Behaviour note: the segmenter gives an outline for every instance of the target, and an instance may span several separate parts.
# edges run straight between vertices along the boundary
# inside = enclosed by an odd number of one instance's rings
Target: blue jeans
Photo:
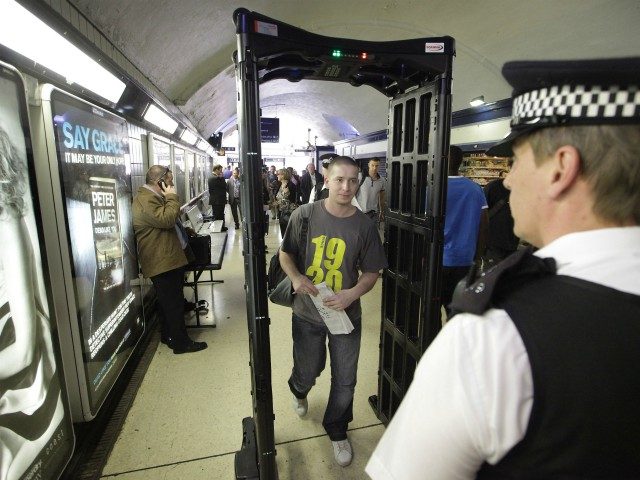
[[[361,320],[353,321],[355,329],[348,335],[331,335],[326,326],[309,322],[293,315],[292,320],[293,354],[294,365],[291,376],[288,382],[292,393],[299,399],[305,398],[315,383],[316,379],[324,369],[326,360],[326,342],[328,336],[328,341],[331,366],[331,385],[329,397],[323,420],[323,425],[330,439],[334,441],[343,440],[347,438],[348,423],[353,419],[353,399],[357,376],[357,366],[360,348],[361,332]]]

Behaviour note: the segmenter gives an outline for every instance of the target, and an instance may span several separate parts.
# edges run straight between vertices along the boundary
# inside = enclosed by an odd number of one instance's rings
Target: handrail
[[[180,212],[183,213],[190,207],[197,204],[202,198],[207,191],[206,190],[201,193],[195,197],[194,196],[191,200],[180,207]]]

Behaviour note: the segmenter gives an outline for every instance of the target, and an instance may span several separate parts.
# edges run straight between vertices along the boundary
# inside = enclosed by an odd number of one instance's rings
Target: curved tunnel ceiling
[[[499,72],[504,61],[520,59],[590,58],[639,55],[640,49],[640,2],[633,0],[602,1],[598,0],[487,0],[480,2],[461,0],[372,0],[368,1],[250,0],[241,3],[219,0],[71,0],[163,93],[175,103],[205,138],[218,129],[229,132],[235,128],[236,103],[234,70],[231,56],[237,45],[232,14],[237,7],[244,7],[320,35],[367,40],[392,40],[447,35],[456,38],[457,55],[454,65],[453,111],[468,108],[470,99],[483,94],[487,103],[509,97],[510,89]],[[279,80],[261,85],[260,96],[265,116],[285,115],[295,118],[305,141],[308,129],[320,145],[342,140],[339,124],[350,124],[361,134],[387,128],[387,99],[370,87],[356,88],[339,83],[310,81],[295,83]]]

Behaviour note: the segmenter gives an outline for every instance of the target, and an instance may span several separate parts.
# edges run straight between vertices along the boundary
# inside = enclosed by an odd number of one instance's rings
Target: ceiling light
[[[203,151],[206,151],[209,146],[209,145],[205,140],[199,139],[195,147]]]
[[[117,103],[127,85],[107,70],[30,12],[13,0],[0,0],[0,43],[10,49],[49,69],[66,78],[67,83],[76,83],[112,102]]]
[[[150,104],[148,109],[144,116],[144,120],[149,122],[153,124],[163,130],[171,134],[174,133],[179,123],[177,122],[164,112],[153,104]]]
[[[198,141],[198,137],[189,130],[185,129],[181,135],[181,140],[182,140],[186,143],[193,145]]]
[[[471,106],[475,107],[478,106],[485,104],[484,97],[485,96],[481,95],[473,99],[469,102]]]

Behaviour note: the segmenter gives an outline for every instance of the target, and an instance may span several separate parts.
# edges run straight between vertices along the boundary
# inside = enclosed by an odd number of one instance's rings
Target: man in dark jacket
[[[314,163],[309,163],[301,178],[300,192],[301,196],[301,204],[309,203],[310,201],[315,201],[316,187],[323,183],[323,177],[321,173],[317,172]]]
[[[168,167],[153,165],[146,174],[146,184],[140,187],[132,205],[134,231],[138,247],[138,256],[143,274],[146,278],[150,278],[155,288],[161,317],[161,341],[169,346],[175,354],[194,352],[207,348],[206,342],[195,342],[189,338],[184,321],[184,298],[183,293],[184,267],[188,263],[184,251],[186,245],[177,223],[180,215],[179,199],[173,184],[173,177]]]
[[[513,232],[514,223],[509,203],[509,191],[504,185],[504,178],[507,172],[501,172],[501,177],[490,182],[485,186],[484,191],[488,207],[488,219],[489,223],[487,243],[485,256],[483,257],[486,262],[485,269],[489,268],[516,251],[519,243],[519,239]]]
[[[209,199],[212,210],[212,214],[213,220],[222,220],[222,231],[228,230],[225,224],[225,206],[227,202],[227,187],[226,182],[223,176],[223,166],[218,164],[213,167],[213,174],[208,180]]]

